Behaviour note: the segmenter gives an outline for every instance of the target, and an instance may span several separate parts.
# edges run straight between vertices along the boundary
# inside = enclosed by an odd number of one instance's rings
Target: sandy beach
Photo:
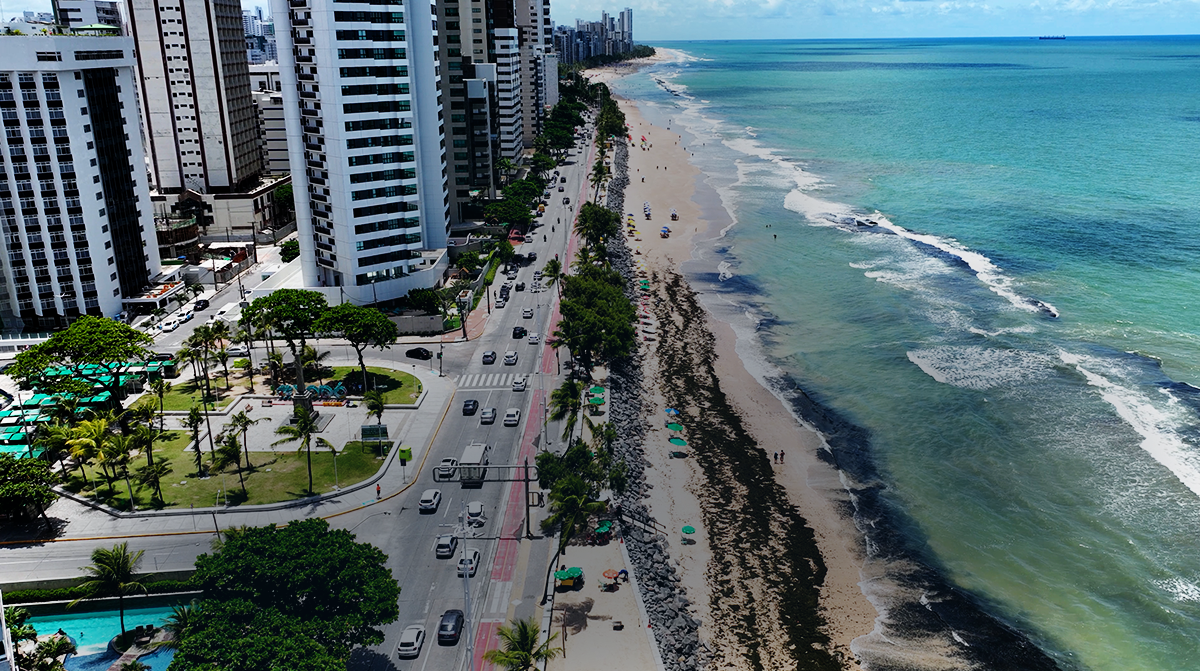
[[[626,238],[651,285],[644,304],[643,332],[647,435],[645,443],[646,482],[653,486],[646,501],[656,519],[669,530],[670,553],[701,625],[700,634],[714,652],[716,668],[789,668],[808,656],[805,648],[820,648],[842,668],[859,668],[849,647],[854,638],[872,632],[878,614],[860,590],[861,545],[852,522],[840,512],[847,498],[836,471],[817,457],[823,443],[819,434],[799,423],[747,370],[737,352],[733,328],[711,316],[679,273],[680,265],[691,258],[695,240],[715,235],[695,197],[704,175],[690,164],[680,135],[648,123],[631,101],[620,100],[634,139],[629,151],[626,211],[633,214],[637,233]],[[694,458],[672,458],[664,407],[677,407]],[[667,49],[652,58],[587,73],[593,81],[610,81],[646,64],[675,58]],[[681,374],[701,384],[687,393],[661,381],[678,379]],[[685,546],[678,530],[687,525],[697,528]],[[773,464],[773,452],[782,447],[787,454],[783,464]],[[706,444],[723,446],[721,459],[706,451]],[[650,206],[653,219],[646,221],[641,204]],[[670,237],[659,237],[662,226],[670,226]],[[812,585],[815,593],[805,594],[804,583]],[[679,220],[669,219],[673,207]]]

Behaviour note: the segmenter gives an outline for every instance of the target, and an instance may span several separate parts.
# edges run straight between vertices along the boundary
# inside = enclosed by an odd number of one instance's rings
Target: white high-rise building
[[[279,52],[279,66],[294,190],[304,287],[339,287],[325,294],[361,304],[401,297],[411,289],[440,284],[446,264],[449,200],[436,22],[430,2],[382,3],[377,0],[271,0]]]
[[[539,91],[539,82],[545,83],[544,71],[539,78],[539,70],[545,67],[543,55],[553,51],[553,26],[550,14],[550,0],[515,0],[515,11],[516,23],[521,33],[520,52],[522,98],[525,103],[523,111],[523,142],[526,147],[531,147],[536,136],[540,132],[544,111],[538,102],[546,100],[545,91]],[[557,82],[557,71],[553,76]]]
[[[51,330],[82,314],[114,317],[123,311],[123,299],[139,297],[161,270],[138,123],[133,39],[124,37],[8,36],[0,39],[0,112],[5,126],[0,173],[0,319],[5,329],[15,326]]]
[[[119,28],[123,28],[123,23],[119,3],[115,0],[53,0],[52,4],[59,23],[74,28],[89,25],[107,25]]]

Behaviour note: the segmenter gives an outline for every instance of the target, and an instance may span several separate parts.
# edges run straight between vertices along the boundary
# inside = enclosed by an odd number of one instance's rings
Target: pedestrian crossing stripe
[[[524,377],[529,378],[529,374],[515,373],[485,373],[483,374],[470,374],[464,375],[458,378],[457,383],[459,388],[501,388],[510,387],[515,379]]]

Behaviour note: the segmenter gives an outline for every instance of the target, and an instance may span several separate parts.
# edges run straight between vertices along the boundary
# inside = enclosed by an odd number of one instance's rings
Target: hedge
[[[4,598],[6,605],[55,601],[68,601],[88,596],[88,591],[76,586],[67,588],[43,589],[17,590],[5,593]],[[148,594],[165,594],[192,591],[196,590],[188,581],[170,580],[161,580],[145,584]]]

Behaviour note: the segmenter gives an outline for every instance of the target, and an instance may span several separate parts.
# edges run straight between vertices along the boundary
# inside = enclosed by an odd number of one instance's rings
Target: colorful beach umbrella
[[[671,437],[669,440],[670,443],[677,446],[686,446],[687,442],[683,439],[678,437]]]
[[[602,387],[597,385],[590,388],[587,392],[594,394],[603,394],[606,390]]]
[[[666,425],[669,430],[678,432],[683,430],[683,426],[677,423],[670,423]]]
[[[602,575],[606,578],[611,580],[615,580],[619,575],[619,571],[615,569],[609,569],[604,571]]]
[[[669,415],[679,415],[680,413],[677,409],[671,408],[667,408],[663,411]]]
[[[605,403],[604,397],[596,396],[588,399],[588,403],[594,405],[601,405]]]

